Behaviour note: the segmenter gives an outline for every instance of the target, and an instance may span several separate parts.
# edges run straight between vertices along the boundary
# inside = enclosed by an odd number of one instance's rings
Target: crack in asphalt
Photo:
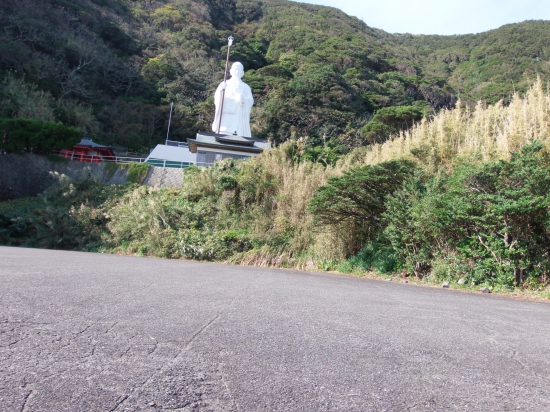
[[[550,382],[550,377],[543,375],[542,375],[537,372],[533,370],[527,365],[521,361],[518,357],[518,351],[514,350],[513,350],[511,354],[510,358],[515,361],[521,365],[523,369],[542,380],[549,382]]]
[[[218,312],[214,317],[209,320],[192,335],[188,340],[185,345],[171,360],[165,363],[162,367],[157,370],[152,374],[137,388],[131,391],[132,392],[124,397],[110,412],[114,411],[124,404],[128,400],[132,394],[135,394],[142,390],[143,388],[157,376],[161,374],[170,366],[176,363],[178,359],[184,352],[188,350],[191,344],[210,326],[219,318],[222,312]]]
[[[111,326],[106,329],[105,332],[102,333],[106,334],[109,333],[114,327],[118,325],[119,322],[114,322]]]
[[[109,412],[113,412],[128,399],[129,395],[127,394],[126,394],[117,402],[113,408],[109,409]]]
[[[33,392],[33,390],[29,390],[31,391],[24,397],[22,406],[21,407],[19,412],[26,412],[27,410],[27,404],[29,399]]]
[[[150,356],[154,354],[158,347],[158,343],[155,343],[151,344],[146,344],[143,346],[153,346],[153,347],[152,351],[148,352],[149,357]]]
[[[77,337],[78,337],[84,333],[94,325],[92,324],[91,324],[87,326],[82,330],[76,333],[73,337],[73,339]]]
[[[518,350],[514,349],[509,345],[503,343],[497,339],[501,334],[494,330],[487,328],[485,328],[491,335],[487,337],[487,340],[494,345],[506,349],[510,354],[510,359],[514,361],[520,365],[524,370],[544,381],[550,382],[550,377],[541,374],[535,371],[528,365],[523,362],[519,359],[519,354]]]
[[[217,313],[217,314],[192,335],[185,346],[174,358],[175,359],[179,357],[181,353],[182,353],[189,348],[189,347],[197,337],[198,337],[211,325],[220,317],[221,313]]]

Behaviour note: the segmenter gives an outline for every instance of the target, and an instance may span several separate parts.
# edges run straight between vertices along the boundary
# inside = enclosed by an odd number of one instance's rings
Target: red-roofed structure
[[[72,149],[63,149],[60,153],[61,156],[82,162],[97,163],[107,160],[114,161],[115,159],[115,155],[111,147],[98,144],[87,138],[83,138],[78,144],[74,145]]]

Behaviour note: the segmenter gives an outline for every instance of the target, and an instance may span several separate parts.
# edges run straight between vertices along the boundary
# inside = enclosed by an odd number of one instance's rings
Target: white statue
[[[228,81],[221,82],[216,91],[215,96],[215,118],[212,126],[212,130],[217,133],[219,128],[219,134],[231,135],[236,134],[243,137],[251,137],[250,124],[250,114],[252,106],[254,102],[251,89],[248,85],[241,80],[244,74],[244,66],[239,62],[234,62],[230,70],[231,77]],[[221,114],[221,124],[220,121],[220,107],[222,98],[223,90],[225,90],[223,105],[223,111]]]

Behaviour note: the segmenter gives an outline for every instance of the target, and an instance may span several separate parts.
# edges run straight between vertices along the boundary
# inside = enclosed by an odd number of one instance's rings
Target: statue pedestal
[[[236,160],[243,160],[257,156],[265,150],[271,148],[271,144],[268,140],[234,135],[227,135],[203,132],[198,132],[195,139],[188,139],[189,147],[190,152],[197,154],[197,166],[208,166],[213,165],[215,161],[222,160],[226,158],[232,158]]]

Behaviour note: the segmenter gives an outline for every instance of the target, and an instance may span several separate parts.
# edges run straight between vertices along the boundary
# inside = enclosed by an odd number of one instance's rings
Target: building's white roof
[[[158,159],[170,161],[196,163],[196,154],[190,152],[188,147],[179,147],[163,145],[159,144],[149,155],[146,160],[154,159]]]

